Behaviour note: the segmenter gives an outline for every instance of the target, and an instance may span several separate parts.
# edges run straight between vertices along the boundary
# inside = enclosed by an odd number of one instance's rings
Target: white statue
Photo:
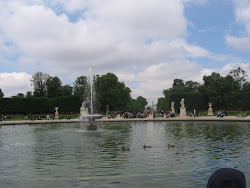
[[[83,100],[82,105],[80,109],[80,115],[88,115],[89,114],[87,109],[86,108],[86,101],[84,101]]]
[[[180,103],[181,105],[181,107],[185,107],[184,100],[184,98],[182,98]]]
[[[171,103],[171,109],[174,108],[175,102],[173,100]]]

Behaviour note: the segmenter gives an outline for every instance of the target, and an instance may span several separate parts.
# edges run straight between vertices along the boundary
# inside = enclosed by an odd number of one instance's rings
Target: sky
[[[156,103],[158,98],[163,97],[162,91],[171,87],[174,79],[182,79],[186,82],[190,80],[203,84],[203,76],[216,72],[226,77],[230,70],[235,69],[240,66],[249,74],[248,81],[250,76],[250,0],[142,0],[52,0],[0,0],[0,88],[7,97],[33,90],[30,79],[35,72],[43,72],[60,78],[64,84],[72,85],[78,76],[88,75],[88,69],[92,67],[94,74],[102,75],[110,72],[116,74],[119,80],[123,82],[132,90],[131,94],[133,98],[140,96],[145,97],[149,103]]]

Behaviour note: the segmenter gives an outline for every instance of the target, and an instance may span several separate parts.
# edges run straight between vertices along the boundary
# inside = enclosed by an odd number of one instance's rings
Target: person
[[[194,117],[196,116],[196,112],[195,107],[192,112],[191,116]]]
[[[50,117],[48,113],[46,117],[48,121],[49,119],[50,121]]]
[[[67,120],[70,120],[70,115],[67,115]]]
[[[244,173],[238,170],[230,168],[221,168],[217,170],[210,176],[210,177],[207,184],[207,188],[246,188],[246,181]]]
[[[246,113],[242,114],[241,117],[247,117],[248,113],[247,111]]]
[[[221,117],[222,113],[220,109],[217,113],[217,117]]]

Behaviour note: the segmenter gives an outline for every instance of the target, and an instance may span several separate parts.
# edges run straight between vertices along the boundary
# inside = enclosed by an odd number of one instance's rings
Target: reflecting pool
[[[59,187],[145,187],[204,188],[210,176],[216,169],[224,167],[236,168],[245,174],[247,181],[247,186],[250,186],[250,123],[206,122],[132,122],[104,123],[98,122],[98,131],[86,131],[85,124],[81,123],[5,126],[0,127],[0,187],[26,188]],[[130,151],[122,151],[121,146],[130,148]],[[144,149],[142,145],[150,145],[153,147]],[[175,148],[169,148],[167,144],[174,144]]]

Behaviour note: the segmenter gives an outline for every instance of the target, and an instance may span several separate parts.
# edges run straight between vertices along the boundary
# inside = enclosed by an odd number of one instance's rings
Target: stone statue
[[[175,106],[174,108],[175,102],[173,100],[171,103],[171,111],[174,115],[175,113]]]
[[[83,100],[82,105],[80,109],[80,115],[88,115],[89,114],[87,109],[86,108],[86,101],[84,101]]]
[[[174,108],[175,102],[173,100],[171,103],[171,109]]]
[[[185,107],[184,100],[184,98],[182,98],[180,103],[181,105],[181,107]]]

